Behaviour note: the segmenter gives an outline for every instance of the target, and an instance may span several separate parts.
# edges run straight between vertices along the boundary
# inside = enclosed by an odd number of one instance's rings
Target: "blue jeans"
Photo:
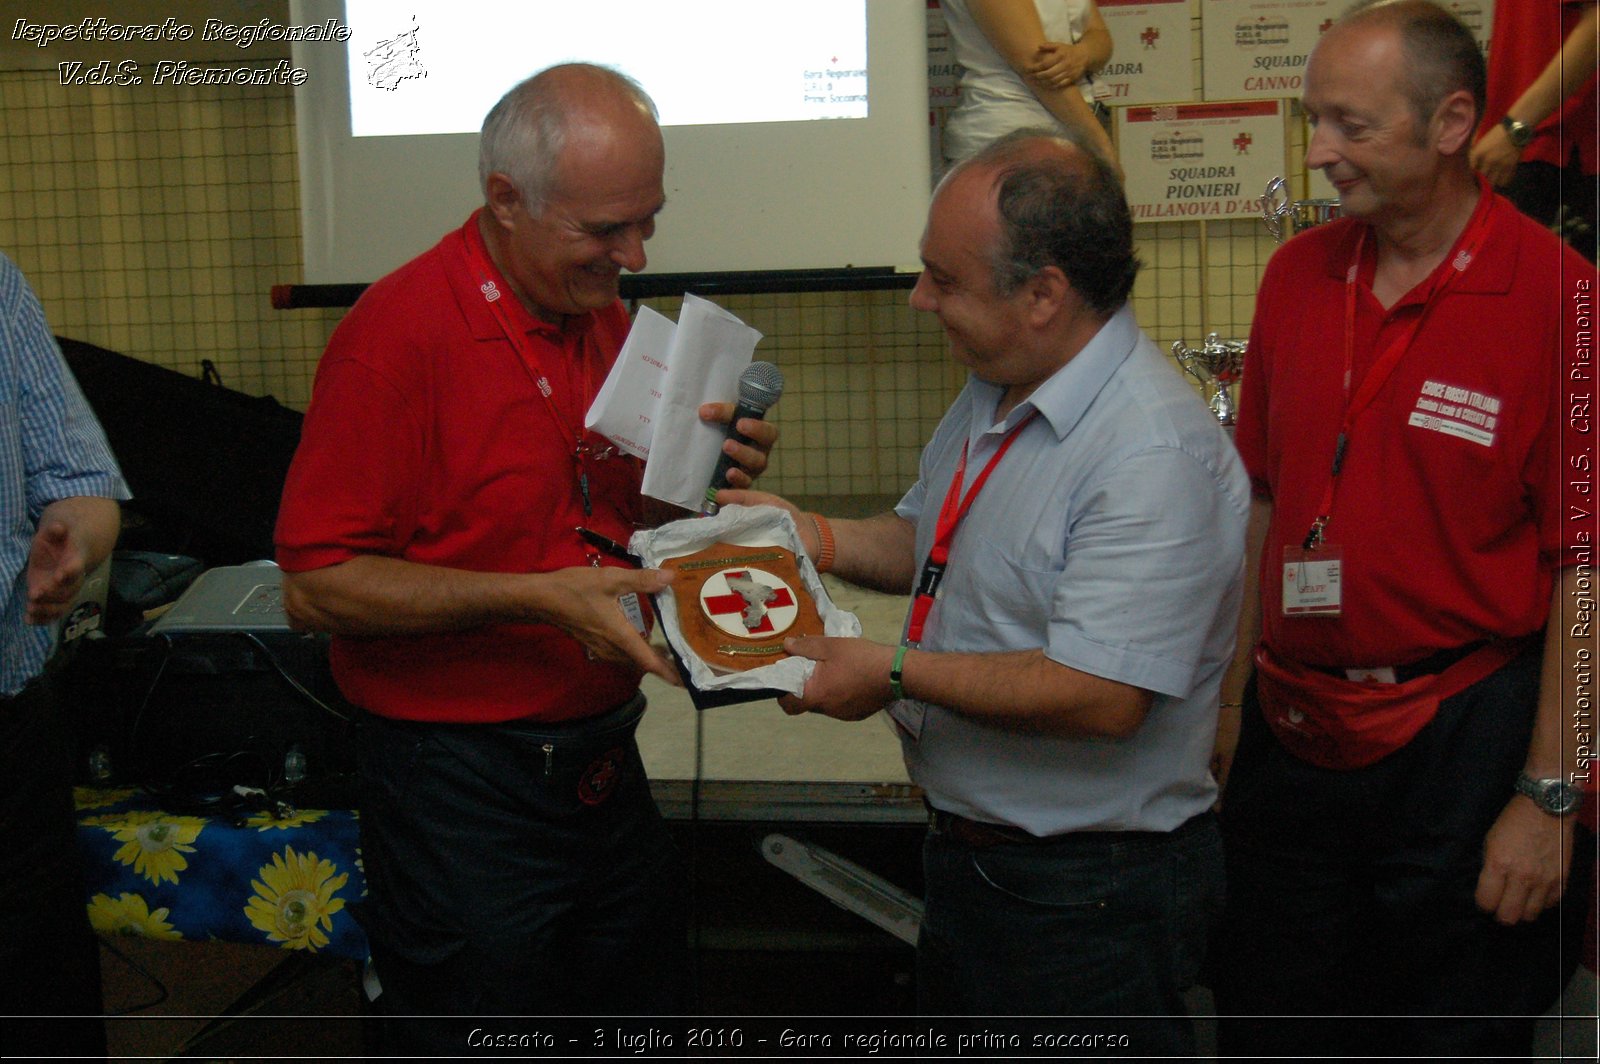
[[[674,1014],[683,1011],[688,964],[687,936],[677,855],[650,792],[633,734],[643,700],[601,718],[572,725],[455,725],[400,722],[368,715],[358,733],[362,846],[370,896],[357,913],[369,936],[383,1016]],[[386,1025],[384,1048],[404,1053],[466,1051],[460,1023]]]
[[[1534,922],[1504,928],[1473,903],[1485,835],[1508,801],[1529,745],[1541,656],[1535,649],[1441,705],[1435,717],[1407,746],[1367,768],[1339,772],[1304,763],[1279,746],[1262,719],[1252,683],[1245,693],[1242,734],[1222,808],[1229,883],[1228,905],[1214,955],[1220,1046],[1224,1054],[1378,1056],[1527,1056],[1534,1019],[1557,998],[1579,955],[1573,947],[1562,962],[1562,933],[1581,932],[1591,862],[1575,859],[1567,895],[1575,903],[1556,907]]]
[[[917,955],[919,1012],[951,1016],[1089,1016],[1125,1018],[1102,1023],[1108,1032],[1129,1032],[1131,1052],[1152,1055],[1194,1055],[1194,1032],[1181,995],[1197,978],[1210,925],[1222,906],[1223,884],[1221,842],[1214,816],[1206,812],[1169,833],[1131,832],[1073,833],[1053,840],[975,848],[933,831],[924,845],[926,908]]]

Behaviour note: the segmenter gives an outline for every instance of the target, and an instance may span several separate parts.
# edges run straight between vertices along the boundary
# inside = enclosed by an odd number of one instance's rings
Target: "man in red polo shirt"
[[[1566,419],[1567,381],[1578,333],[1592,319],[1593,267],[1491,190],[1471,169],[1467,152],[1483,105],[1484,63],[1469,31],[1440,7],[1420,0],[1360,7],[1327,30],[1309,57],[1303,103],[1313,127],[1306,165],[1324,171],[1339,193],[1344,217],[1292,239],[1270,261],[1257,298],[1236,441],[1254,486],[1248,553],[1258,592],[1246,598],[1237,662],[1223,691],[1242,691],[1242,733],[1222,801],[1229,906],[1214,958],[1222,1051],[1279,1056],[1527,1056],[1534,1018],[1560,994],[1562,917],[1581,922],[1584,905],[1558,905],[1569,886],[1581,898],[1589,862],[1573,862],[1582,734],[1572,726],[1596,643],[1574,613],[1587,600],[1595,527],[1563,504],[1564,483],[1592,466]]]
[[[320,365],[301,445],[287,480],[276,538],[290,617],[301,627],[333,633],[331,665],[344,693],[368,712],[358,740],[364,862],[371,897],[363,906],[384,1012],[396,1015],[667,1013],[682,1011],[685,937],[672,849],[650,794],[632,733],[644,706],[637,684],[644,671],[677,680],[625,613],[627,597],[660,589],[664,573],[634,570],[587,547],[575,530],[581,525],[623,542],[643,520],[639,464],[584,431],[583,417],[630,327],[617,293],[621,270],[639,271],[663,201],[663,144],[652,104],[636,84],[608,69],[574,63],[544,71],[511,90],[486,117],[479,164],[486,205],[438,245],[373,285],[339,326]],[[739,427],[757,446],[724,445],[744,468],[729,477],[742,485],[763,468],[776,430],[746,419]],[[394,1049],[460,1051],[449,1029],[425,1024]],[[712,403],[701,416],[726,421],[732,410]]]

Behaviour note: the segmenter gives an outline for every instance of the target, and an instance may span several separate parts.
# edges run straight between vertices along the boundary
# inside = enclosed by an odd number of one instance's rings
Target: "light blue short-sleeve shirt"
[[[64,361],[34,293],[11,260],[0,253],[0,524],[0,672],[0,695],[14,694],[39,672],[52,650],[55,627],[26,625],[26,563],[40,514],[47,505],[63,498],[85,496],[127,499],[129,494],[100,427]]]
[[[933,704],[908,699],[892,706],[911,776],[939,809],[1044,835],[1087,830],[1170,830],[1212,806],[1217,792],[1210,773],[1219,685],[1232,656],[1242,585],[1248,481],[1230,441],[1199,397],[1138,327],[1125,305],[1079,353],[998,424],[993,421],[1003,388],[971,378],[924,449],[919,479],[895,510],[916,525],[919,562],[931,548],[936,518],[965,444],[969,447],[968,486],[1012,428],[1038,410],[993,472],[957,531],[943,583],[920,644],[925,650],[971,652],[1042,649],[1048,658],[1074,669],[1152,691],[1154,702],[1140,730],[1125,741],[1060,739],[995,728]]]

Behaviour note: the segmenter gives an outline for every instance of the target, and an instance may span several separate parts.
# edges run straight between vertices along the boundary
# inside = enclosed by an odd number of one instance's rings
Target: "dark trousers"
[[[1592,262],[1596,260],[1597,223],[1597,175],[1585,175],[1575,157],[1565,167],[1543,162],[1524,162],[1517,165],[1511,184],[1502,191],[1522,212],[1547,227],[1558,227],[1563,238]]]
[[[106,1049],[98,945],[88,919],[72,785],[72,759],[62,709],[43,678],[14,697],[0,700],[0,836],[7,850],[0,864],[0,1011],[9,1017],[0,1022],[0,1054],[23,1056],[105,1057]],[[24,1017],[59,1017],[52,1021],[30,1021]]]
[[[1473,903],[1485,835],[1509,800],[1530,739],[1540,659],[1536,650],[1442,704],[1435,719],[1406,747],[1364,770],[1331,771],[1297,760],[1277,743],[1263,721],[1252,683],[1244,696],[1242,735],[1222,808],[1230,896],[1213,957],[1220,1046],[1224,1053],[1275,1056],[1527,1056],[1535,1018],[1555,1001],[1578,960],[1576,947],[1563,952],[1563,936],[1581,932],[1593,863],[1574,859],[1566,903],[1532,923],[1503,927]]]
[[[371,940],[374,969],[383,989],[376,1006],[381,1018],[433,1016],[435,1021],[380,1019],[377,1025],[386,1053],[463,1054],[471,1025],[443,1017],[680,1014],[686,1009],[687,935],[677,855],[650,793],[633,734],[643,699],[597,722],[569,726],[414,724],[367,716],[358,732],[362,846],[370,896],[357,913]]]
[[[1216,819],[1207,812],[1169,833],[1109,832],[1070,834],[1046,842],[1004,844],[975,848],[939,832],[930,832],[924,847],[926,906],[917,955],[918,1011],[930,1015],[982,1017],[985,1028],[996,1028],[991,1016],[1094,1017],[1105,1034],[1129,1034],[1128,1055],[1194,1056],[1194,1031],[1181,995],[1196,980],[1208,934],[1222,903],[1222,854]],[[1022,1027],[1039,1030],[1037,1020]]]

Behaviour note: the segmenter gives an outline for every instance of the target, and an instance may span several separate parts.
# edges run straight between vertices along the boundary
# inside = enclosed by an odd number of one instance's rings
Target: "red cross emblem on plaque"
[[[1246,154],[1253,140],[1252,136],[1248,133],[1240,133],[1232,142],[1238,154]]]
[[[1154,49],[1160,37],[1160,31],[1154,27],[1146,27],[1140,35],[1140,38],[1143,43],[1145,49]]]
[[[701,591],[701,606],[707,617],[723,632],[738,638],[780,633],[791,627],[798,615],[798,604],[791,588],[780,578],[761,569],[725,569],[707,580]]]
[[[1333,25],[1334,20],[1331,18],[1325,20],[1319,27],[1319,34],[1324,33]]]

